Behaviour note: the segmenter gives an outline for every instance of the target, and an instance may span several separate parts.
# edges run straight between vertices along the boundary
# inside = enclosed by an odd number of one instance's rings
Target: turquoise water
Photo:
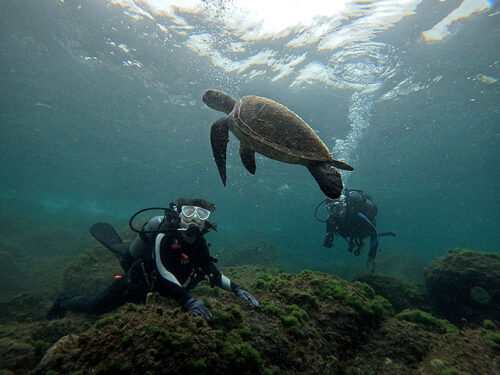
[[[21,0],[2,0],[1,4],[0,179],[0,233],[4,254],[15,257],[14,242],[31,258],[76,254],[93,242],[86,230],[95,221],[109,221],[118,228],[126,227],[130,215],[142,208],[167,204],[179,197],[204,197],[218,205],[213,217],[220,231],[208,235],[214,255],[262,238],[276,247],[292,271],[307,268],[343,274],[364,269],[366,255],[355,259],[339,237],[333,250],[320,246],[325,226],[314,219],[314,207],[325,198],[306,169],[257,156],[257,175],[249,175],[239,160],[237,139],[231,135],[228,149],[227,188],[223,187],[213,160],[209,139],[210,125],[223,114],[205,107],[200,98],[208,88],[224,90],[234,96],[257,95],[271,98],[296,111],[317,133],[336,157],[351,164],[356,170],[342,173],[346,187],[369,192],[379,208],[378,230],[396,232],[398,237],[381,239],[381,250],[377,258],[381,272],[401,263],[411,269],[456,247],[498,252],[500,180],[500,101],[500,15],[495,2],[373,1],[370,6],[347,1],[343,9],[310,14],[304,10],[293,16],[271,9],[247,10],[237,2],[187,2],[183,9],[165,7],[172,2]],[[51,243],[51,230],[58,239]]]

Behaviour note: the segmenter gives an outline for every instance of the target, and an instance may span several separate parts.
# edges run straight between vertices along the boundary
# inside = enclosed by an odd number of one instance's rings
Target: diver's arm
[[[246,301],[248,301],[255,307],[259,307],[259,302],[249,293],[241,286],[232,281],[221,273],[212,262],[209,267],[209,271],[210,283],[212,287],[217,286],[234,293],[238,297]]]
[[[211,287],[216,286],[228,291],[233,292],[240,286],[222,274],[215,265],[214,263],[210,263],[208,270],[208,275],[210,279],[210,283]]]
[[[323,238],[322,245],[329,248],[333,247],[334,238],[335,232],[337,228],[336,224],[333,219],[329,217],[326,222],[326,232]]]
[[[179,284],[173,281],[166,279],[162,276],[159,280],[159,288],[160,294],[166,297],[172,297],[180,304],[178,305],[184,306],[187,301],[191,298],[188,291]]]
[[[326,233],[331,234],[333,235],[336,231],[337,230],[337,226],[336,222],[333,218],[329,217],[327,220],[326,225]]]

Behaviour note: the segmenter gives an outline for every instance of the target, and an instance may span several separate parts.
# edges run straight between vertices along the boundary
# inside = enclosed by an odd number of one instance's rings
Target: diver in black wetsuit
[[[145,301],[147,294],[152,291],[160,293],[162,296],[175,298],[184,310],[195,316],[201,316],[207,320],[213,316],[203,302],[190,296],[189,291],[208,275],[212,287],[217,286],[232,292],[237,296],[248,301],[255,307],[259,306],[257,300],[242,287],[230,280],[219,271],[214,263],[215,259],[210,256],[209,249],[203,235],[211,229],[216,229],[215,225],[207,221],[211,212],[215,209],[215,205],[203,199],[178,199],[175,204],[171,204],[171,209],[165,209],[165,216],[156,216],[144,225],[138,236],[129,246],[125,245],[110,224],[100,223],[93,225],[90,229],[91,234],[118,257],[127,276],[115,280],[103,293],[93,297],[60,295],[46,316],[50,318],[63,317],[68,310],[92,314],[102,314],[112,310],[128,302],[140,303]]]
[[[333,247],[334,234],[337,234],[343,237],[348,243],[350,253],[354,250],[354,256],[359,256],[361,252],[365,252],[365,246],[364,239],[370,237],[370,247],[367,262],[367,266],[374,270],[375,266],[375,258],[377,253],[379,241],[378,238],[382,236],[395,236],[395,232],[378,233],[376,227],[376,217],[378,210],[371,197],[367,194],[360,190],[349,190],[346,188],[340,198],[333,200],[328,200],[326,207],[329,212],[329,216],[326,222],[326,233],[323,239],[323,246],[330,248]]]

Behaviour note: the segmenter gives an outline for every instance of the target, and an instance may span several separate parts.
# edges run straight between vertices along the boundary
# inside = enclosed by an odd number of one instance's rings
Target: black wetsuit
[[[92,298],[81,296],[69,298],[62,302],[62,307],[67,310],[92,314],[101,314],[112,310],[128,302],[138,303],[144,302],[148,292],[152,291],[157,292],[166,297],[174,297],[182,307],[190,297],[189,292],[204,278],[208,276],[212,287],[217,286],[233,292],[239,286],[223,275],[214,264],[215,259],[210,256],[209,248],[205,239],[201,235],[192,243],[187,243],[181,231],[169,230],[157,235],[151,234],[137,238],[131,245],[126,255],[131,259],[131,264],[126,276],[113,282],[105,291]],[[161,219],[157,217],[153,219],[144,227],[153,233]],[[155,255],[159,254],[159,260]]]
[[[341,218],[331,214],[327,220],[326,231],[330,247],[333,242],[333,235],[338,234],[346,239],[348,243],[351,253],[356,246],[356,254],[358,256],[364,244],[362,239],[370,237],[370,247],[368,255],[368,259],[375,260],[378,248],[378,234],[376,228],[376,221],[375,216],[377,212],[377,208],[373,203],[369,197],[362,192],[357,190],[346,191],[347,196],[346,201],[345,213]]]

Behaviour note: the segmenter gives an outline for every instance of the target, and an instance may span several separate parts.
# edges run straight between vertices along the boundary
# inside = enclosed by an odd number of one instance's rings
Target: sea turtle
[[[327,147],[309,126],[297,115],[286,107],[270,99],[256,96],[245,96],[238,101],[222,91],[214,90],[207,90],[202,99],[206,105],[215,110],[224,112],[229,115],[218,120],[211,126],[211,142],[214,158],[224,185],[226,185],[226,151],[229,138],[229,129],[240,140],[239,153],[244,166],[252,175],[256,172],[255,151],[269,158],[291,164],[300,164],[306,166],[325,195],[332,199],[339,197],[343,187],[340,174],[333,167],[346,170],[354,169],[345,163],[333,159]]]

